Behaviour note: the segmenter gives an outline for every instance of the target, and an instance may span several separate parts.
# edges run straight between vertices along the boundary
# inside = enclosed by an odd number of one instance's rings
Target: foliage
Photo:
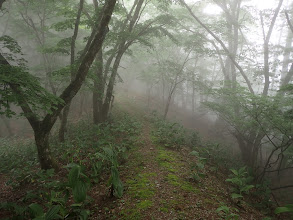
[[[255,189],[256,189],[253,193],[253,195],[256,195],[259,199],[260,197],[260,202],[254,204],[254,206],[264,208],[271,208],[271,205],[273,205],[273,201],[271,199],[272,193],[270,188],[270,184],[271,184],[269,180],[265,179],[262,183],[258,184],[255,185]]]
[[[9,53],[1,54],[6,57],[1,58],[0,69],[0,114],[3,114],[9,117],[16,114],[10,107],[12,104],[21,105],[23,99],[26,100],[31,107],[33,111],[40,114],[40,110],[43,110],[49,113],[51,108],[61,102],[61,99],[54,96],[41,86],[39,78],[36,77],[27,72],[25,63],[23,59],[18,58],[18,54],[21,53],[21,48],[16,41],[12,38],[8,36],[2,36],[0,40],[3,44],[3,48],[9,50]],[[17,91],[11,87],[13,86],[17,86]],[[11,62],[15,64],[13,66],[6,62]]]
[[[182,146],[186,145],[186,131],[182,126],[177,123],[173,123],[162,119],[156,116],[152,119],[155,127],[152,133],[155,138],[155,142],[158,144],[168,148],[180,149]]]
[[[67,182],[57,182],[53,180],[54,174],[54,170],[40,171],[37,175],[33,177],[32,181],[41,185],[43,183],[44,190],[35,191],[37,193],[28,192],[26,196],[22,200],[24,201],[22,202],[35,201],[26,207],[19,205],[15,203],[2,203],[0,206],[0,210],[8,210],[12,212],[14,218],[21,219],[25,219],[29,218],[37,220],[41,220],[64,219],[64,217],[78,217],[85,220],[88,219],[89,211],[84,208],[84,206],[89,186],[89,180],[87,176],[82,172],[82,168],[76,164],[71,164],[66,167],[70,168]],[[70,209],[66,208],[70,198],[71,194],[75,202],[74,204],[71,204]],[[40,203],[36,203],[36,199],[38,199]]]
[[[248,184],[252,181],[252,177],[249,177],[248,175],[247,168],[245,167],[243,167],[238,170],[234,169],[230,169],[232,173],[232,177],[228,179],[226,179],[226,182],[230,182],[235,187],[233,190],[234,193],[231,194],[232,199],[239,199],[243,198],[243,194],[248,194],[250,190],[250,189],[254,188],[254,185]]]
[[[102,159],[103,160],[110,162],[110,165],[111,175],[108,183],[111,187],[112,192],[111,190],[112,195],[117,196],[115,197],[121,198],[123,194],[123,184],[119,177],[118,162],[117,154],[118,154],[116,150],[110,147],[106,147],[108,148],[103,148],[104,153],[96,153],[96,156]]]
[[[217,208],[216,212],[219,213],[220,216],[224,217],[225,220],[237,220],[239,219],[239,215],[238,215],[233,212],[239,212],[239,210],[235,208],[231,208],[227,206],[224,203],[223,205],[218,208]]]
[[[203,172],[205,168],[205,165],[207,161],[207,159],[203,157],[200,157],[200,155],[197,151],[193,151],[189,153],[191,154],[189,155],[195,156],[197,158],[197,162],[193,165],[192,166],[192,171],[194,170],[196,171],[192,173],[192,177],[195,181],[199,182],[201,178],[205,177],[205,173]]]
[[[275,209],[275,214],[288,213],[293,213],[293,204],[289,204],[282,207],[279,207]]]
[[[69,127],[68,133],[69,137],[65,143],[60,144],[56,136],[52,136],[53,150],[53,155],[60,158],[61,163],[66,164],[68,172],[67,178],[60,177],[51,170],[44,171],[40,170],[35,170],[38,163],[37,158],[36,149],[31,141],[26,141],[20,142],[7,139],[1,139],[0,155],[1,161],[1,173],[4,172],[12,177],[7,183],[15,189],[25,186],[31,185],[34,190],[30,191],[17,203],[5,203],[1,204],[1,210],[10,210],[14,217],[18,217],[23,216],[24,219],[33,219],[37,217],[44,218],[59,207],[58,215],[63,218],[76,218],[85,219],[89,218],[90,213],[88,207],[91,198],[87,196],[90,189],[90,184],[98,184],[102,176],[110,174],[108,185],[113,187],[113,194],[118,197],[121,197],[123,192],[123,184],[119,177],[118,163],[123,162],[127,157],[127,150],[136,146],[142,125],[134,118],[128,115],[117,112],[110,121],[94,127],[86,118]],[[35,214],[31,213],[30,205],[35,210]]]

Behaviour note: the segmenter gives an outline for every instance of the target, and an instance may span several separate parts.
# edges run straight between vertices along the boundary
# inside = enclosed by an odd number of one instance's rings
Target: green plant
[[[293,204],[290,204],[286,205],[282,207],[277,207],[275,210],[275,214],[288,213],[292,213],[293,215]]]
[[[200,157],[200,155],[197,151],[193,151],[189,154],[196,157],[197,158],[197,162],[193,165],[192,166],[191,168],[192,172],[192,176],[191,174],[192,179],[196,181],[196,182],[200,181],[201,178],[205,177],[205,173],[202,171],[204,170],[207,159],[203,157]],[[195,170],[195,172],[192,171]]]
[[[239,212],[239,210],[235,208],[231,208],[223,204],[221,205],[223,206],[218,207],[216,211],[220,216],[225,218],[225,220],[237,220],[239,219],[239,215],[238,215],[233,212]]]
[[[185,145],[186,143],[186,131],[182,126],[177,123],[172,123],[162,119],[156,116],[153,120],[155,127],[155,128],[152,132],[155,138],[154,140],[156,143],[161,145],[165,147],[178,149]]]
[[[230,170],[232,173],[232,177],[228,179],[226,179],[226,182],[228,182],[232,183],[235,188],[233,189],[234,193],[231,194],[232,199],[239,199],[243,198],[243,193],[246,194],[248,194],[250,190],[251,189],[255,186],[248,183],[250,183],[252,179],[252,178],[248,176],[247,168],[245,167],[243,167],[238,170],[234,169],[230,169]]]
[[[68,182],[67,186],[71,189],[73,197],[75,203],[70,206],[72,210],[68,215],[69,216],[77,216],[81,219],[87,219],[90,213],[88,209],[87,211],[84,207],[86,200],[87,196],[87,192],[90,186],[90,181],[86,174],[84,172],[84,167],[81,166],[76,164],[70,164],[66,167],[72,168],[71,169],[68,175]]]
[[[106,147],[104,148],[103,149],[104,153],[96,153],[96,156],[110,163],[110,169],[111,175],[109,180],[109,184],[111,188],[111,195],[113,195],[116,197],[121,198],[123,194],[123,184],[119,177],[118,163],[117,152],[113,147]]]
[[[66,167],[72,168],[71,169],[68,176],[68,185],[72,190],[73,198],[76,203],[81,203],[85,201],[87,195],[87,191],[89,188],[89,179],[83,171],[83,169],[80,165],[74,164],[70,164]]]
[[[260,198],[260,202],[256,203],[254,206],[262,208],[270,208],[273,203],[271,199],[271,194],[270,183],[269,181],[265,179],[261,184],[256,184],[255,186],[256,190],[252,193],[255,195]]]
[[[187,143],[192,149],[196,147],[202,143],[202,141],[198,132],[194,131],[190,131],[192,132],[188,132],[187,139]]]
[[[63,218],[59,215],[58,215],[60,208],[60,206],[59,205],[53,206],[45,213],[43,209],[39,204],[34,203],[29,205],[29,211],[31,212],[33,220],[50,220],[61,219]]]

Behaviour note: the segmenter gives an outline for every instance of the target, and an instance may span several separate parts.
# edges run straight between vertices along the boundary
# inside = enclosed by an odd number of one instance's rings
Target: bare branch
[[[288,186],[284,186],[273,188],[269,189],[271,190],[276,190],[289,188],[293,188],[293,185],[286,185]]]
[[[285,11],[285,13],[286,19],[292,33],[293,33],[293,26],[291,22],[287,11]]]
[[[251,83],[248,78],[244,72],[244,71],[242,68],[234,58],[232,54],[229,50],[225,45],[222,40],[219,39],[206,25],[202,23],[200,19],[193,13],[190,7],[186,4],[184,0],[180,0],[180,1],[186,8],[189,12],[192,17],[207,31],[210,35],[212,35],[215,40],[220,43],[227,55],[231,60],[233,63],[237,68],[244,79],[245,80],[250,92],[253,94],[254,94],[254,91],[252,87]]]

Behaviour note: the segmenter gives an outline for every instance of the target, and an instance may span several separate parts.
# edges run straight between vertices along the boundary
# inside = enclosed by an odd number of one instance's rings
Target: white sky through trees
[[[248,5],[258,7],[256,8],[260,10],[269,9],[273,9],[277,6],[278,2],[279,1],[273,0],[251,0],[249,1],[243,1],[242,5]],[[221,9],[217,6],[216,5],[211,3],[210,5],[205,8],[204,12],[208,14],[217,14],[221,13]],[[185,0],[186,3],[190,4],[198,2],[200,0]],[[284,1],[283,5],[287,5],[287,2],[289,1]]]

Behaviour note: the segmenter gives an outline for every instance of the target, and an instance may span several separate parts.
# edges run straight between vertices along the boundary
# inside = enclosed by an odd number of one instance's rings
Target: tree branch
[[[286,185],[288,186],[283,186],[269,189],[273,191],[274,190],[284,189],[288,188],[292,188],[293,186],[293,185]]]
[[[184,0],[180,0],[180,1],[186,8],[189,12],[192,17],[215,39],[222,47],[226,53],[229,58],[230,58],[233,63],[237,68],[244,79],[245,80],[250,92],[253,94],[254,94],[254,91],[250,82],[248,78],[244,72],[244,71],[242,68],[234,58],[230,51],[229,50],[225,45],[222,40],[219,39],[206,25],[202,23],[200,19],[196,16],[195,15],[192,11],[190,7],[186,4]]]
[[[293,26],[291,22],[287,11],[285,11],[285,13],[286,19],[292,33],[293,33]]]
[[[81,87],[86,77],[90,67],[98,52],[101,48],[106,34],[108,30],[108,25],[110,21],[114,8],[116,4],[116,0],[108,0],[105,4],[103,9],[103,13],[101,15],[100,21],[96,30],[94,37],[89,46],[89,49],[85,53],[80,64],[75,78],[67,87],[59,97],[65,102],[59,103],[51,108],[52,114],[47,114],[41,123],[48,125],[45,129],[50,130],[54,124],[58,116],[66,104],[70,102],[79,90]]]

